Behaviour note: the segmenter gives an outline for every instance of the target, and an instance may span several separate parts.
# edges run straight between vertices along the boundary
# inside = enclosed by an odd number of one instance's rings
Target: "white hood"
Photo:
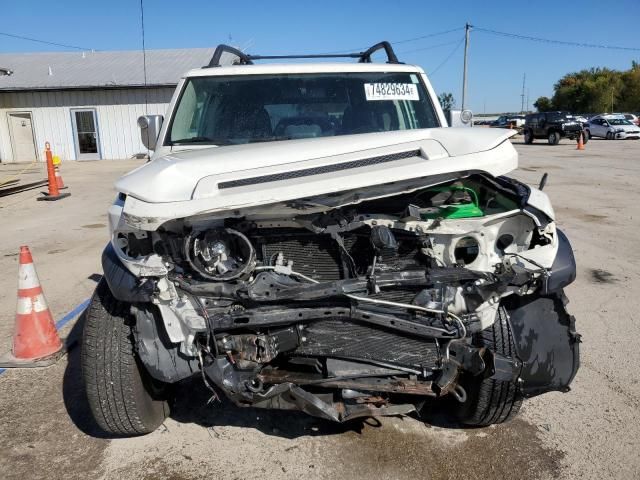
[[[495,176],[502,175],[517,168],[517,153],[508,140],[516,131],[474,128],[437,128],[431,129],[367,134],[207,148],[178,152],[156,159],[127,174],[116,182],[116,190],[128,195],[123,211],[139,228],[154,229],[167,220],[205,213],[247,208],[319,195],[456,172],[483,171]]]

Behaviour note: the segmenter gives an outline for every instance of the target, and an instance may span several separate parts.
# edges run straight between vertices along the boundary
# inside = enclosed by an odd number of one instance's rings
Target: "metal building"
[[[99,52],[69,52],[0,54],[0,63],[4,74],[0,76],[0,163],[42,161],[45,142],[50,142],[53,152],[63,160],[123,159],[147,152],[141,142],[136,119],[143,114],[165,114],[176,84],[185,71],[208,64],[214,49],[147,50],[147,88],[144,89],[143,56],[141,51]]]

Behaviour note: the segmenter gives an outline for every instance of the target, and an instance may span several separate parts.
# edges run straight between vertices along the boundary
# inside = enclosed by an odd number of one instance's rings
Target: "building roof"
[[[144,85],[143,66],[143,51],[91,51],[83,52],[4,53],[0,53],[0,64],[13,74],[0,76],[0,91],[96,88],[140,87]],[[208,64],[214,52],[214,48],[147,50],[146,54],[147,66],[147,84],[154,86],[175,86],[183,74],[188,70],[201,67]]]

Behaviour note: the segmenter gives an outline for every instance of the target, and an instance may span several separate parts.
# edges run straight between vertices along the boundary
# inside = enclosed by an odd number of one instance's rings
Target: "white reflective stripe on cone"
[[[40,286],[35,267],[33,263],[25,264],[19,266],[18,283],[18,289],[28,289]]]
[[[20,315],[21,314],[26,314],[37,313],[48,310],[48,307],[44,296],[41,292],[40,294],[30,297],[22,298],[24,297],[18,297],[16,313]]]

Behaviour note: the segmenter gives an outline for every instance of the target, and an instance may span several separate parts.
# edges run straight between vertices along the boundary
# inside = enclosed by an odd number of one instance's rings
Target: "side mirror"
[[[609,123],[607,122],[603,122],[602,125],[606,127],[610,126],[609,125]]]
[[[460,119],[463,124],[471,126],[473,125],[473,114],[471,110],[465,109],[460,114]]]
[[[450,127],[473,127],[473,113],[469,110],[449,110],[445,112],[448,123]]]
[[[146,148],[150,150],[155,150],[156,145],[163,121],[163,115],[146,115],[138,118],[138,123],[141,133],[141,139]]]

